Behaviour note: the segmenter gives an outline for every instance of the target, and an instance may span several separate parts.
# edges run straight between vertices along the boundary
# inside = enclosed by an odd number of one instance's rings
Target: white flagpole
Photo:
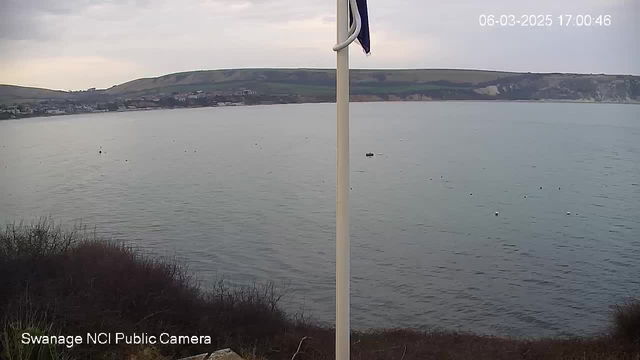
[[[349,93],[349,47],[347,46],[337,52],[337,91],[336,95],[337,107],[337,185],[336,218],[336,360],[349,360],[350,356],[350,250],[349,227]],[[349,0],[337,0],[337,40],[338,44],[345,42],[349,36]]]

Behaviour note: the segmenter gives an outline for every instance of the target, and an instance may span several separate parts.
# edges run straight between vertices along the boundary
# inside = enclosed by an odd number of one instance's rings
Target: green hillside
[[[74,96],[68,92],[53,90],[31,87],[26,87],[11,85],[4,85],[0,84],[0,103],[9,102],[27,102],[41,100],[39,101],[54,99],[58,100],[65,99],[72,99]]]
[[[536,73],[521,73],[475,70],[433,69],[387,69],[365,70],[351,70],[351,92],[355,101],[420,100],[538,100],[640,103],[640,77],[627,75]],[[227,95],[240,90],[252,90],[261,95],[274,96],[299,96],[299,102],[331,101],[335,100],[335,70],[331,69],[239,69],[194,71],[170,74],[158,77],[137,79],[104,90],[65,92],[0,84],[0,104],[8,104],[21,102],[65,99],[88,103],[119,101],[153,95],[171,96],[175,93],[188,93],[198,91],[215,94]]]
[[[185,72],[150,78],[139,79],[115,86],[107,90],[106,94],[113,96],[135,96],[199,90],[208,91],[231,91],[239,89],[251,89],[263,93],[279,93],[298,94],[304,96],[320,96],[333,94],[335,90],[335,70],[323,69],[240,69],[236,70],[216,70]],[[485,82],[520,75],[515,73],[468,70],[423,70],[351,70],[352,94],[369,94],[429,90],[448,86],[461,87],[468,87]]]

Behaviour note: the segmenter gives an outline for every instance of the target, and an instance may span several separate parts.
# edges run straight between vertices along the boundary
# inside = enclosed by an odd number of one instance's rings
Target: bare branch
[[[296,356],[300,353],[300,351],[303,341],[309,338],[309,337],[304,336],[299,343],[299,345],[296,352],[295,351],[294,355],[293,355],[291,360],[294,360]]]

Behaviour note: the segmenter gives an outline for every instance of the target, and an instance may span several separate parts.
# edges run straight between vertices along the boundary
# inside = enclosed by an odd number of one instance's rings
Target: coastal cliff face
[[[640,103],[640,78],[628,76],[586,75],[568,75],[560,74],[544,75],[535,74],[501,78],[487,82],[483,82],[476,85],[451,83],[443,84],[442,88],[411,90],[413,91],[397,91],[396,93],[360,94],[351,95],[351,101],[357,102],[378,101],[421,101],[444,100],[509,100],[532,101],[565,101],[588,102],[625,103]]]
[[[356,102],[377,101],[421,101],[444,100],[509,100],[532,101],[565,101],[588,102],[625,103],[640,103],[640,77],[613,75],[544,74],[524,74],[522,75],[504,77],[476,84],[441,81],[428,83],[421,89],[410,89],[416,85],[406,85],[408,90],[399,89],[394,93],[384,93],[382,88],[378,89],[377,94],[357,94],[358,90],[367,92],[361,87],[356,86],[355,95],[351,95],[351,100]],[[432,88],[426,86],[431,84]]]
[[[475,88],[473,92],[498,99],[511,100],[565,100],[574,101],[597,102],[640,103],[640,78],[631,76],[585,75],[558,74],[544,75],[534,74],[497,80],[483,87]]]

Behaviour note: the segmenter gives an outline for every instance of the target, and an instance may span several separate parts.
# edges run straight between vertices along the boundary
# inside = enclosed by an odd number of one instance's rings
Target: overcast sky
[[[331,49],[335,41],[335,0],[0,0],[0,83],[61,89],[104,88],[141,77],[148,77],[189,70],[258,67],[335,67],[335,56]],[[640,0],[369,0],[372,54],[368,58],[357,48],[351,49],[352,68],[467,68],[517,71],[640,74]],[[525,14],[553,15],[553,25],[549,27],[481,27],[478,20],[481,14],[515,14],[518,19]],[[599,15],[611,15],[611,27],[560,27],[558,17],[562,15],[590,14],[594,19]]]

